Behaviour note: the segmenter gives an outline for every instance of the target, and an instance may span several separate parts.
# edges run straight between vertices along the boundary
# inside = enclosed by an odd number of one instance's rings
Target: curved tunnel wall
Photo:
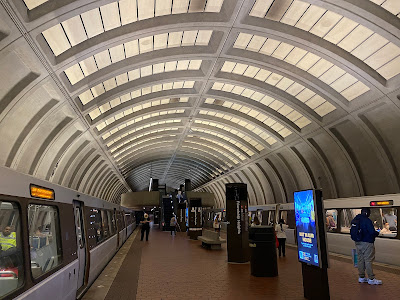
[[[215,193],[218,207],[225,207],[224,185],[228,182],[246,182],[251,205],[292,201],[293,191],[312,187],[322,188],[326,199],[400,192],[400,142],[397,136],[400,128],[400,18],[395,6],[377,5],[371,1],[295,0],[282,1],[252,0],[191,0],[181,7],[176,2],[156,0],[148,10],[144,0],[64,1],[49,0],[36,7],[29,7],[30,0],[1,0],[0,19],[0,165],[114,202],[126,191],[146,189],[150,176],[175,188],[191,177],[193,187]]]

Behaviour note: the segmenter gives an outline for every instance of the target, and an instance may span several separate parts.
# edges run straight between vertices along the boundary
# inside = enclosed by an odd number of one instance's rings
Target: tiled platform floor
[[[175,237],[171,237],[169,233],[153,229],[150,234],[149,242],[141,242],[137,237],[131,246],[140,248],[141,258],[139,276],[131,276],[132,281],[138,280],[136,298],[145,300],[152,299],[243,299],[303,299],[301,268],[294,249],[288,247],[286,258],[279,259],[279,276],[274,278],[259,278],[250,276],[250,264],[227,264],[226,244],[221,251],[214,251],[203,249],[200,242],[189,240],[185,233],[180,233]],[[383,280],[384,284],[380,286],[371,286],[357,283],[357,271],[352,265],[346,262],[330,259],[329,278],[331,299],[370,299],[377,300],[400,299],[400,276],[376,269],[376,277]],[[123,280],[128,285],[131,272],[137,274],[137,270],[132,269],[123,272],[119,272],[115,280]],[[124,300],[120,297],[113,297],[113,290],[112,286],[106,298]],[[135,295],[131,294],[125,299],[135,299]],[[124,288],[120,284],[118,289]],[[119,279],[119,275],[125,277]]]

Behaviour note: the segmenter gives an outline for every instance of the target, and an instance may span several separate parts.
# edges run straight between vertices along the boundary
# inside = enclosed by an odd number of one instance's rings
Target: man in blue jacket
[[[354,220],[359,220],[360,227],[362,235],[361,241],[355,242],[356,246],[358,259],[359,281],[361,283],[367,283],[371,285],[378,285],[382,284],[382,281],[375,278],[373,271],[372,264],[375,258],[375,249],[374,245],[375,237],[379,235],[379,234],[375,229],[372,222],[369,218],[370,214],[370,208],[363,208],[360,214],[357,215]],[[365,278],[365,270],[367,273],[369,279]]]

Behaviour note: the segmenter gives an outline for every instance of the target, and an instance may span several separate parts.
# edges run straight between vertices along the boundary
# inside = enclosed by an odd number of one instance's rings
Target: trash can
[[[272,226],[257,226],[249,228],[249,243],[251,254],[251,275],[258,277],[274,277],[278,275],[277,261],[276,248],[276,242],[275,231]]]

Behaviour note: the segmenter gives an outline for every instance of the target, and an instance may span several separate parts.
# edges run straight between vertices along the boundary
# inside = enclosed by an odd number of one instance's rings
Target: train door
[[[83,203],[79,201],[73,201],[74,207],[75,222],[77,241],[78,248],[77,251],[79,264],[77,289],[79,290],[84,284],[85,275],[86,261],[86,251],[85,230],[83,218]]]

